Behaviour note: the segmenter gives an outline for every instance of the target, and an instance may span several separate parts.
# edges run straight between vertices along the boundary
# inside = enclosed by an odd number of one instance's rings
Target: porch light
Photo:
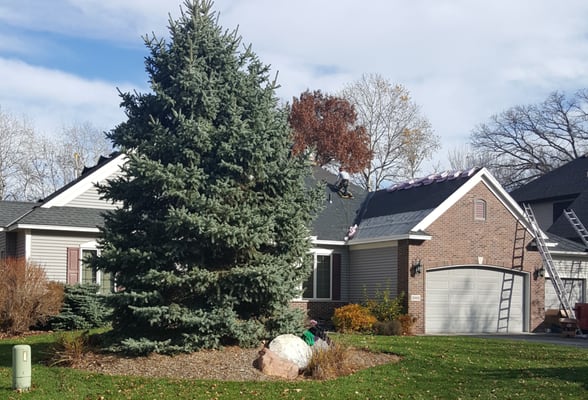
[[[545,269],[543,265],[542,264],[539,268],[535,269],[534,274],[535,279],[537,279],[540,277],[544,277],[545,275]]]
[[[416,259],[412,261],[411,272],[412,272],[412,276],[416,276],[414,275],[419,274],[422,272],[422,263],[420,259]]]

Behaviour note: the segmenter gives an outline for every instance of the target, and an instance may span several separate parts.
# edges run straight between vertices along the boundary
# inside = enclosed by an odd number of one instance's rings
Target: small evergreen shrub
[[[60,313],[50,319],[48,324],[50,329],[57,330],[79,330],[103,327],[108,325],[112,311],[107,305],[106,300],[107,296],[97,293],[99,288],[97,284],[86,284],[82,285],[65,285],[64,303]]]
[[[365,332],[370,331],[377,320],[372,314],[367,307],[365,307],[359,304],[349,304],[335,309],[334,314],[332,319],[337,331],[342,332]]]
[[[57,314],[62,306],[63,298],[63,285],[48,281],[42,268],[27,262],[23,259],[8,258],[0,261],[0,331],[10,334],[16,334],[26,332],[33,326],[44,323],[52,316]]]
[[[379,321],[375,323],[373,327],[374,333],[378,335],[393,336],[399,336],[403,334],[403,328],[402,323],[398,320],[391,321]]]

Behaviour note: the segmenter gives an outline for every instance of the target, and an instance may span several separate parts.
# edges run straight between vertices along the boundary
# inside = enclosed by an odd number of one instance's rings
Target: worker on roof
[[[348,172],[345,170],[343,166],[342,165],[339,169],[339,173],[336,180],[335,184],[337,188],[342,194],[342,195],[346,196],[350,193],[348,193],[348,188],[350,176]]]

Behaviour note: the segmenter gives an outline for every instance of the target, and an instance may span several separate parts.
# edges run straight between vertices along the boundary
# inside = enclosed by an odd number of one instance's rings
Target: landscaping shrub
[[[349,304],[335,309],[334,314],[332,319],[337,331],[342,332],[367,332],[371,330],[373,325],[377,320],[367,308],[358,304]]]
[[[45,323],[50,317],[59,313],[63,302],[63,286],[58,283],[48,281],[42,268],[27,262],[23,259],[8,258],[0,261],[0,331],[10,334],[16,334],[28,331],[31,326]]]
[[[393,336],[398,336],[403,334],[403,330],[402,323],[398,320],[394,320],[392,321],[377,321],[373,326],[374,333],[378,335]]]
[[[56,330],[79,330],[103,327],[108,325],[112,311],[110,307],[107,306],[106,301],[107,296],[98,293],[99,286],[95,284],[86,284],[82,285],[65,285],[64,303],[60,313],[50,319],[48,324],[51,329]]]
[[[391,297],[389,289],[379,290],[379,289],[375,291],[375,296],[372,298],[368,298],[367,294],[364,290],[364,306],[369,309],[371,313],[375,316],[378,321],[385,322],[394,320],[403,313],[405,308],[403,303],[404,297],[404,292],[395,297]]]
[[[397,320],[399,321],[402,327],[402,335],[412,335],[412,328],[416,320],[417,319],[408,314],[404,314],[399,316],[398,316]]]
[[[53,366],[60,366],[69,367],[74,366],[78,363],[83,360],[85,354],[90,350],[89,341],[89,337],[88,330],[82,333],[76,332],[65,332],[61,333],[49,351],[48,365]]]

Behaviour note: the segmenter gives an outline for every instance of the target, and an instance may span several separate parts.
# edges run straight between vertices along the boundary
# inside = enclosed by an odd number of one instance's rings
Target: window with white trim
[[[477,220],[481,221],[485,221],[487,217],[487,205],[485,200],[480,199],[476,199],[474,202],[474,219]]]
[[[314,253],[314,261],[313,270],[303,285],[303,293],[302,298],[310,300],[313,299],[318,299],[327,300],[331,299],[332,279],[332,259],[331,254],[326,254]]]
[[[110,273],[104,272],[96,269],[91,266],[89,262],[90,259],[98,254],[97,249],[81,249],[81,284],[95,284],[99,285],[99,293],[104,294],[109,294],[114,292],[114,283],[111,279]]]

